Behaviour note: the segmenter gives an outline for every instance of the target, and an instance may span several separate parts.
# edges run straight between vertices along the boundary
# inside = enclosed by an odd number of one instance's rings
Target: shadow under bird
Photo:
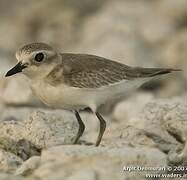
[[[97,110],[100,105],[104,104],[112,99],[122,97],[156,76],[166,74],[173,71],[177,71],[180,69],[158,68],[151,68],[131,67],[99,56],[84,54],[62,53],[56,52],[52,47],[44,43],[31,43],[20,48],[16,53],[16,57],[18,61],[18,64],[7,72],[6,77],[22,72],[25,75],[31,80],[30,84],[33,91],[45,104],[51,107],[65,109],[74,111],[79,124],[79,129],[74,141],[76,144],[84,131],[85,126],[78,112],[83,109],[88,108],[96,115],[100,123],[100,129],[96,143],[97,147],[100,143],[106,127],[106,122]]]

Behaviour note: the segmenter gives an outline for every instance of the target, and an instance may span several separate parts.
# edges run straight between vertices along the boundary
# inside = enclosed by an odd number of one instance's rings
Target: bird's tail
[[[142,77],[153,77],[159,75],[167,74],[172,72],[175,71],[182,71],[181,69],[177,69],[165,68],[141,68],[137,67],[135,71],[137,72],[137,76]]]

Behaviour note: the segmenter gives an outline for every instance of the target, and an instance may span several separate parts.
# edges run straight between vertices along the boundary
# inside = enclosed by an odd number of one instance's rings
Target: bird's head
[[[44,76],[50,72],[54,67],[55,66],[61,61],[60,56],[52,47],[44,43],[32,43],[24,46],[17,50],[16,54],[16,58],[18,61],[18,63],[11,69],[7,72],[5,76],[11,76],[17,73],[19,73],[21,72],[27,76],[32,79],[36,77],[37,78],[38,77],[39,78]]]

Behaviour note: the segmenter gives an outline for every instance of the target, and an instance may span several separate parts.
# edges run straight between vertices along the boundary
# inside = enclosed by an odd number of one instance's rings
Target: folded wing
[[[84,88],[98,88],[114,84],[119,82],[123,80],[133,80],[139,78],[146,78],[169,73],[173,71],[176,71],[177,69],[154,68],[149,68],[131,67],[117,62],[100,57],[92,55],[82,54],[78,54],[64,53],[66,54],[62,54],[62,62],[64,70],[63,69],[64,83],[66,84],[73,87]]]

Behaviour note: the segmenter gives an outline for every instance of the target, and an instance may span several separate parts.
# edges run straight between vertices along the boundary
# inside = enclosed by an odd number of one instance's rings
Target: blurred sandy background
[[[95,179],[117,179],[124,178],[124,173],[121,177],[116,170],[126,163],[137,162],[131,154],[132,150],[128,143],[138,146],[137,150],[134,154],[143,153],[154,154],[158,153],[158,157],[150,156],[144,158],[148,158],[146,162],[152,162],[157,165],[167,165],[177,159],[167,161],[168,154],[179,145],[185,147],[186,125],[180,123],[187,120],[186,102],[187,96],[187,0],[47,0],[43,1],[31,0],[0,0],[0,117],[2,122],[0,130],[1,138],[0,142],[2,151],[0,157],[0,170],[4,171],[0,175],[0,179],[6,178],[11,179],[16,177],[11,173],[23,174],[18,179],[26,178],[41,179],[47,176],[49,180],[54,178],[75,179]],[[17,48],[31,42],[45,42],[55,47],[60,52],[74,52],[94,54],[118,61],[133,66],[182,68],[183,72],[178,72],[161,77],[147,84],[139,91],[125,101],[115,104],[111,113],[111,105],[107,105],[103,111],[109,120],[109,127],[102,145],[110,156],[110,148],[119,147],[114,158],[117,162],[111,158],[111,162],[107,158],[106,163],[112,166],[101,165],[105,158],[101,156],[98,161],[98,154],[90,153],[100,150],[95,149],[76,147],[78,152],[86,153],[93,158],[93,164],[88,171],[84,171],[85,164],[89,164],[89,160],[84,158],[80,170],[76,165],[74,168],[78,175],[67,174],[72,167],[71,163],[66,166],[66,170],[62,171],[64,164],[57,157],[74,147],[63,147],[46,151],[42,156],[44,163],[49,155],[57,164],[51,164],[47,167],[40,166],[40,153],[44,147],[50,147],[59,144],[71,143],[71,138],[77,129],[69,129],[66,133],[63,129],[67,119],[77,128],[74,116],[66,112],[57,112],[51,115],[54,111],[48,110],[33,95],[24,76],[20,75],[5,79],[4,75],[16,62],[14,55]],[[83,139],[88,142],[94,142],[98,132],[98,123],[90,115],[85,113],[83,117],[89,126],[86,134]],[[27,146],[27,155],[17,154],[17,150],[7,150],[7,141],[12,147],[15,142],[16,147],[20,148],[19,140],[26,139],[21,145],[23,149]],[[40,168],[25,174],[28,170],[23,162],[33,156],[37,155],[33,162]],[[56,130],[49,118],[66,119],[61,121],[62,130]],[[69,157],[64,153],[61,157],[66,158],[67,162],[79,163],[81,161]],[[58,167],[60,171],[56,174],[49,170],[53,166]],[[123,146],[126,154],[130,153],[129,159],[123,159]],[[13,155],[18,165],[9,163]],[[18,127],[14,124],[17,120],[25,122]],[[109,174],[103,172],[107,167],[111,170]],[[43,141],[42,139],[44,131],[48,132]],[[143,149],[139,153],[139,145],[143,145]],[[155,117],[160,124],[155,125]],[[40,149],[31,151],[32,147]],[[167,124],[168,116],[171,124]],[[145,131],[150,133],[142,135]],[[102,169],[97,170],[96,165]],[[37,107],[39,108],[42,114],[39,113]],[[148,147],[154,147],[151,151]],[[45,119],[49,120],[46,125]],[[28,142],[34,144],[29,146]],[[19,129],[26,126],[26,129]],[[139,128],[144,130],[139,132]],[[126,177],[131,178],[131,174]],[[8,122],[5,126],[4,121]]]

